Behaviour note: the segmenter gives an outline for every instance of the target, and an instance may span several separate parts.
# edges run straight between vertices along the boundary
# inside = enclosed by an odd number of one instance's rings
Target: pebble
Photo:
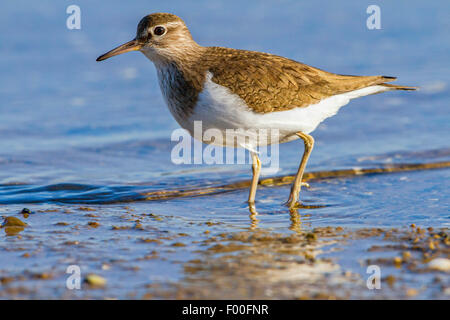
[[[411,257],[411,253],[408,251],[406,251],[402,253],[402,260],[405,261],[409,260]]]
[[[418,290],[411,288],[406,290],[406,295],[410,297],[416,296],[419,292]]]
[[[435,250],[436,248],[436,247],[433,241],[429,241],[429,244],[428,245],[430,250]]]
[[[27,208],[23,208],[20,213],[26,215],[28,215],[32,213],[31,210]]]
[[[399,267],[402,263],[403,262],[402,259],[403,258],[397,257],[394,258],[394,263],[396,267]]]
[[[90,221],[89,223],[88,221],[88,226],[94,228],[96,228],[100,226],[100,225],[99,223],[94,221]]]
[[[11,216],[8,217],[6,217],[2,225],[4,227],[10,227],[16,226],[24,227],[28,225],[19,219],[15,217]]]
[[[435,258],[428,263],[428,268],[441,271],[450,272],[450,259],[442,258]]]
[[[106,285],[106,279],[98,275],[94,274],[88,274],[85,279],[85,282],[90,285],[96,287],[102,287]]]

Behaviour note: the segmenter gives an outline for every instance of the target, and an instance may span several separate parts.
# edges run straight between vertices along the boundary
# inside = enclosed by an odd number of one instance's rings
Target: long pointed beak
[[[114,56],[124,53],[132,51],[137,51],[143,46],[134,39],[130,41],[117,47],[110,51],[100,56],[95,60],[98,61],[102,61]]]

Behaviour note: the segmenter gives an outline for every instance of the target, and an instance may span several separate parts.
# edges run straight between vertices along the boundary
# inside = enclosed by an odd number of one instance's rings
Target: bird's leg
[[[260,174],[261,168],[261,164],[260,160],[258,156],[255,152],[251,152],[252,160],[252,169],[253,175],[251,184],[250,189],[249,197],[248,201],[250,205],[254,205],[256,192]]]
[[[303,140],[305,149],[302,158],[299,168],[294,180],[287,205],[291,208],[295,206],[298,200],[299,194],[302,184],[302,180],[306,165],[313,148],[314,144],[314,138],[307,134],[298,131],[297,135]]]

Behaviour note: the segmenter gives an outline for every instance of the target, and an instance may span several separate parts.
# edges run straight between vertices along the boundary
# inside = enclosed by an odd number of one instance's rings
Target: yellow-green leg
[[[255,201],[255,197],[258,183],[261,169],[261,163],[259,158],[257,154],[253,152],[251,152],[252,160],[252,166],[253,176],[250,188],[249,198],[248,201],[250,205],[253,205]]]
[[[287,205],[292,209],[297,204],[302,184],[307,184],[302,182],[303,175],[310,155],[312,151],[314,144],[314,138],[307,134],[298,131],[297,135],[303,140],[304,144],[304,151],[300,165],[297,173],[294,180]]]

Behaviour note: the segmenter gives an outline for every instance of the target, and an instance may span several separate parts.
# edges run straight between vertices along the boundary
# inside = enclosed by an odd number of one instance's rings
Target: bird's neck
[[[155,52],[143,52],[156,66],[161,91],[171,112],[182,127],[183,125],[180,121],[187,118],[192,112],[197,102],[198,95],[202,90],[206,72],[202,66],[201,61],[203,53],[206,48],[197,45],[181,48],[171,48],[166,50],[162,48],[155,56]]]
[[[144,55],[153,62],[158,72],[158,75],[162,75],[167,73],[172,74],[177,74],[177,77],[171,79],[175,81],[185,81],[198,89],[201,89],[203,83],[205,71],[202,66],[201,60],[202,60],[203,53],[208,49],[199,45],[194,40],[186,41],[173,45],[165,47],[151,48],[141,50]]]

